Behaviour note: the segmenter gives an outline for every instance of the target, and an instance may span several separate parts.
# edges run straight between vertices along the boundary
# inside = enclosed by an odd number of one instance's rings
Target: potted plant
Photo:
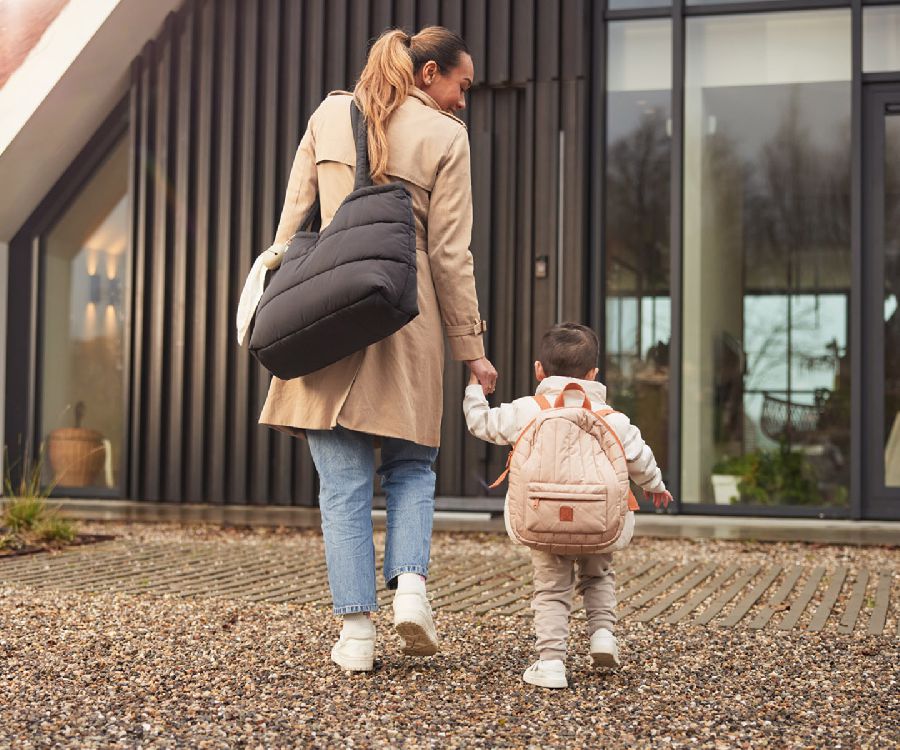
[[[98,431],[82,427],[85,408],[84,402],[78,402],[75,407],[75,427],[59,428],[51,431],[48,436],[47,443],[49,462],[54,475],[54,484],[59,486],[82,487],[94,485],[97,476],[104,466],[105,457],[103,434]]]
[[[787,441],[782,441],[777,449],[767,451],[759,450],[737,457],[723,459],[714,466],[712,480],[717,503],[745,502],[764,505],[818,505],[822,503],[822,497],[812,468],[803,453],[792,450]]]
[[[715,500],[716,504],[730,504],[739,502],[741,494],[739,486],[747,468],[747,456],[739,456],[737,457],[726,457],[719,461],[713,466],[711,478]]]

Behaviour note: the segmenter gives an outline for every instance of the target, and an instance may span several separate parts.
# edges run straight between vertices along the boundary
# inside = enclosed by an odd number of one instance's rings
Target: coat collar
[[[565,386],[570,383],[577,383],[583,388],[592,401],[600,401],[606,404],[607,389],[605,385],[597,381],[590,381],[579,379],[560,376],[552,376],[544,379],[538,386],[536,391],[536,395],[555,396],[562,392]]]
[[[416,86],[413,86],[409,94],[412,97],[418,100],[427,106],[435,110],[459,123],[465,127],[465,123],[455,115],[452,113],[442,109],[438,103],[428,94]]]

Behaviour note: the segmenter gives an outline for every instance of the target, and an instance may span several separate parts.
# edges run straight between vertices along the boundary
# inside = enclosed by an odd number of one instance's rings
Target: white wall
[[[145,43],[157,34],[167,15],[182,4],[181,0],[70,0],[22,64],[0,90],[0,185],[15,184],[15,190],[6,190],[0,201],[0,241],[8,242],[128,90],[130,65]]]

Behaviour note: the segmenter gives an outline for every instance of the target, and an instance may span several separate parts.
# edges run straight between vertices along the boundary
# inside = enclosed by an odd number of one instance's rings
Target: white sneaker
[[[564,662],[558,659],[548,660],[540,660],[540,659],[523,672],[523,680],[527,683],[538,686],[548,688],[567,688],[568,686]]]
[[[590,641],[590,653],[595,666],[612,668],[620,665],[617,640],[611,631],[605,628],[600,628],[592,634]]]
[[[345,623],[338,640],[333,647],[331,653],[332,660],[346,671],[372,671],[374,666],[375,636],[375,626],[369,621],[348,623],[345,619]]]
[[[428,656],[436,654],[439,649],[438,638],[434,624],[432,611],[426,595],[424,581],[417,575],[400,574],[398,581],[398,586],[393,600],[394,626],[403,641],[401,649],[404,654],[416,656]]]

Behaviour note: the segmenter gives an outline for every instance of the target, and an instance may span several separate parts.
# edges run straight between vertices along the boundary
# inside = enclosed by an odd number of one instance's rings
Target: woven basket
[[[99,472],[103,469],[105,458],[102,432],[85,428],[60,428],[50,432],[47,442],[47,452],[55,483],[60,486],[73,487],[81,487],[94,485]]]

